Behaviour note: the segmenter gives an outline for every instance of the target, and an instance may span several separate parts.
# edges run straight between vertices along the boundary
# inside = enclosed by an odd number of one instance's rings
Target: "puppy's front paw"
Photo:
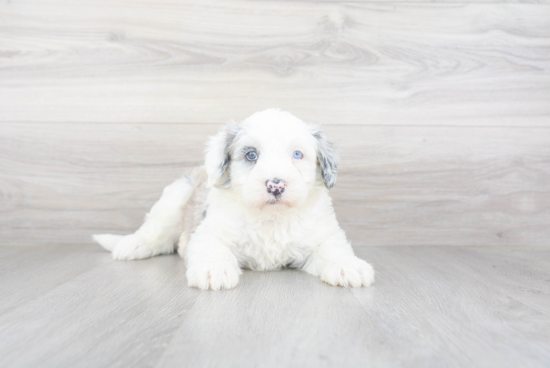
[[[346,259],[337,261],[329,264],[321,273],[321,279],[325,282],[333,286],[354,287],[369,286],[374,282],[375,274],[373,267],[366,262],[356,257],[351,257]]]
[[[132,234],[124,237],[115,247],[112,252],[113,259],[118,260],[136,260],[148,258],[153,256],[153,250],[147,243],[147,242],[134,234]]]
[[[242,272],[240,268],[228,262],[204,262],[206,263],[196,262],[192,265],[190,265],[186,273],[189,286],[204,290],[210,289],[215,290],[230,289],[235,287],[239,281],[239,276]]]

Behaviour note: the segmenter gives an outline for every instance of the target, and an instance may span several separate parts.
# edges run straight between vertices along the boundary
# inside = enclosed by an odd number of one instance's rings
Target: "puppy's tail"
[[[184,212],[188,202],[193,198],[191,202],[193,206],[200,207],[195,202],[199,199],[198,192],[204,191],[207,174],[205,168],[201,166],[190,169],[184,176],[164,188],[162,196],[153,206],[146,216],[144,224],[134,234],[126,235],[98,234],[92,236],[94,240],[107,250],[112,252],[122,241],[127,245],[131,246],[138,238],[143,237],[148,241],[148,247],[152,249],[153,255],[174,252],[174,247],[183,231],[189,233],[197,226],[199,221],[195,217],[185,220]],[[141,255],[130,255],[135,259],[140,259]],[[184,222],[189,224],[186,229]]]
[[[92,236],[92,238],[104,248],[109,251],[112,251],[118,242],[119,242],[126,236],[122,235],[102,234],[97,234]]]

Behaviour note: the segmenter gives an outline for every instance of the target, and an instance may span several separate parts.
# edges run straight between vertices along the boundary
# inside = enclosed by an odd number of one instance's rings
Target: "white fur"
[[[229,289],[237,286],[242,267],[257,270],[273,270],[285,267],[299,268],[334,286],[353,287],[368,286],[374,282],[374,270],[368,263],[356,257],[336,219],[328,189],[335,184],[337,169],[337,159],[323,132],[316,127],[303,122],[289,113],[276,109],[269,109],[255,114],[238,124],[230,123],[209,140],[204,167],[196,168],[187,175],[165,188],[161,199],[153,206],[144,223],[136,233],[122,237],[111,235],[95,235],[94,239],[108,250],[112,250],[114,259],[123,260],[141,259],[172,252],[177,244],[179,254],[186,259],[188,285],[202,289]],[[266,190],[266,182],[275,178],[283,179],[287,186],[278,200]],[[247,161],[244,154],[252,148],[259,154],[256,162]],[[292,153],[297,150],[303,153],[303,159],[295,159]]]

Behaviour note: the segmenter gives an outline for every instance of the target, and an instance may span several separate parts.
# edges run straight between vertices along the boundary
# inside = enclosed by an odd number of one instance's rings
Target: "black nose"
[[[277,178],[275,178],[271,180],[267,180],[266,183],[267,192],[272,194],[275,196],[277,196],[284,192],[285,188],[285,181]]]

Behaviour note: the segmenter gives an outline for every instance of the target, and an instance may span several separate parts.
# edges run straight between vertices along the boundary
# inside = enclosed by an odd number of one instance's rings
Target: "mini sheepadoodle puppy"
[[[256,270],[274,270],[286,267],[299,269],[319,277],[328,284],[346,287],[368,286],[374,282],[374,271],[371,265],[355,256],[351,246],[336,219],[329,192],[336,182],[337,158],[325,135],[318,127],[307,124],[291,114],[279,109],[269,109],[254,114],[240,123],[229,123],[208,141],[204,166],[194,168],[183,177],[165,188],[161,197],[146,216],[144,224],[133,234],[125,236],[111,235],[95,235],[94,239],[105,248],[111,251],[115,260],[136,260],[173,252],[176,248],[187,264],[187,279],[190,286],[205,290],[232,289],[238,284],[241,267]]]

